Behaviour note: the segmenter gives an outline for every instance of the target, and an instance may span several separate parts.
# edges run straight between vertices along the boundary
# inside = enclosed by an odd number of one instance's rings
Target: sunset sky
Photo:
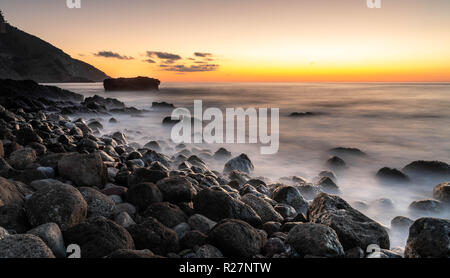
[[[165,82],[174,81],[267,81],[282,82],[321,81],[340,82],[385,81],[450,82],[450,0],[382,0],[382,9],[368,9],[365,0],[162,0],[82,0],[82,9],[67,9],[65,0],[1,0],[0,7],[11,24],[43,39],[62,49],[73,57],[92,64],[113,77],[145,75],[158,78]]]

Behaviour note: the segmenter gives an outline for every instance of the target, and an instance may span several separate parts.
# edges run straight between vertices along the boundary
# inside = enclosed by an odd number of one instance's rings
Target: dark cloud
[[[151,51],[147,51],[147,56],[150,57],[156,57],[163,60],[179,60],[183,58],[179,55],[165,52]]]
[[[213,55],[210,53],[204,53],[200,52],[196,52],[193,54],[197,57],[202,57],[202,58],[206,57],[210,57]]]
[[[124,60],[131,60],[135,59],[133,57],[121,55],[117,53],[110,51],[99,51],[99,52],[94,54],[95,56],[109,58],[114,58]]]
[[[151,63],[151,64],[156,63],[154,60],[150,59],[146,59],[145,61],[144,59],[144,62]]]
[[[218,70],[219,66],[220,65],[215,64],[211,64],[193,65],[188,66],[179,64],[177,65],[160,65],[160,67],[165,66],[163,67],[165,71],[180,72],[207,72],[214,71]]]

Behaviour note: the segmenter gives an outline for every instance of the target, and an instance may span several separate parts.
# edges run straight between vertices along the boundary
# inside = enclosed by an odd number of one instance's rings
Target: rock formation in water
[[[145,77],[136,77],[134,78],[124,78],[112,79],[112,78],[104,80],[104,87],[105,91],[140,91],[157,90],[159,89],[160,81],[157,79]]]

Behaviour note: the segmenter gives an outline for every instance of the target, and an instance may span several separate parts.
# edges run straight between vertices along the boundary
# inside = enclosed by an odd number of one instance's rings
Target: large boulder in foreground
[[[122,78],[114,79],[112,78],[103,80],[103,83],[105,91],[138,91],[159,90],[160,80],[152,78],[144,77],[136,77],[134,78]]]
[[[433,218],[420,218],[414,222],[409,231],[409,235],[405,249],[405,257],[410,258],[450,258],[450,220]]]
[[[0,240],[0,258],[55,258],[54,254],[40,238],[34,235],[26,234],[19,234],[17,235],[10,235]]]
[[[230,160],[225,164],[224,171],[225,173],[229,173],[233,171],[234,170],[238,170],[245,173],[250,174],[254,169],[254,165],[246,154],[241,154],[241,155]]]
[[[62,231],[82,223],[86,218],[88,206],[82,195],[77,189],[72,186],[65,184],[57,187],[48,186],[41,189],[36,192],[26,201],[25,206],[29,222],[34,227],[51,222],[58,224]]]
[[[389,236],[386,229],[378,223],[351,207],[346,201],[339,197],[334,195],[329,195],[325,193],[319,193],[308,207],[308,217],[310,222],[327,225],[333,229],[337,234],[340,242],[345,250],[347,250],[358,247],[364,250],[371,244],[376,244],[384,249],[389,249],[390,245]]]
[[[335,231],[326,225],[310,223],[306,223],[304,224],[299,224],[295,226],[290,230],[286,240],[286,243],[290,245],[302,256],[308,255],[324,257],[339,257],[344,255],[344,251],[342,246]]]
[[[209,236],[211,240],[227,257],[234,258],[249,258],[260,253],[265,239],[260,232],[245,222],[234,219],[227,219],[220,222],[210,231]]]
[[[64,178],[72,181],[78,186],[84,186],[93,187],[91,186],[103,187],[107,180],[107,168],[103,162],[100,153],[85,154],[73,153],[64,156],[58,162],[58,171],[60,175]]]
[[[114,222],[103,217],[99,216],[99,217],[90,218],[85,222],[69,229],[63,232],[64,240],[67,245],[73,244],[77,244],[80,246],[82,258],[100,258],[120,249],[134,249],[134,243],[132,238],[128,231]]]
[[[239,219],[249,223],[254,226],[260,226],[262,223],[260,216],[249,206],[241,201],[233,198],[229,194],[217,187],[213,187],[212,189],[208,188],[201,191],[195,196],[193,202],[195,211],[215,221],[219,221],[226,218]]]

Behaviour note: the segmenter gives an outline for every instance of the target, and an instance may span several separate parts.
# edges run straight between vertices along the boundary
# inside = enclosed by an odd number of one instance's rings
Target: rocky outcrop
[[[152,78],[144,77],[136,77],[134,78],[122,78],[114,79],[110,78],[103,81],[105,91],[140,91],[157,90],[159,89],[160,81],[156,79]]]
[[[409,235],[405,249],[405,257],[410,258],[450,258],[450,222],[449,220],[433,218],[420,218],[414,222],[410,229]]]

